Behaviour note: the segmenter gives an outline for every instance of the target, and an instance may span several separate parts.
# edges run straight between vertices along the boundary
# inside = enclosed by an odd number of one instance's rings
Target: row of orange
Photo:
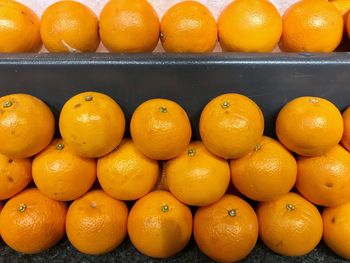
[[[347,12],[350,8],[350,4],[342,0],[333,0],[331,3],[325,0],[300,1],[294,4],[287,10],[282,19],[274,5],[266,0],[235,0],[223,10],[217,21],[206,7],[197,1],[183,1],[173,6],[165,13],[160,22],[158,16],[152,6],[145,0],[112,0],[107,3],[101,12],[99,20],[92,11],[81,3],[73,1],[60,1],[47,8],[42,16],[41,21],[34,12],[27,7],[17,2],[10,0],[5,0],[0,7],[0,20],[5,21],[0,29],[0,52],[36,52],[41,48],[42,42],[49,52],[94,52],[98,47],[101,39],[105,47],[112,52],[150,52],[154,50],[160,38],[162,44],[166,52],[211,52],[219,41],[224,51],[248,52],[271,52],[281,40],[281,48],[286,51],[293,52],[330,52],[336,49],[341,41],[346,24],[350,25],[350,18],[347,20]]]
[[[332,250],[345,259],[349,259],[348,227],[350,207],[350,203],[334,208],[326,208],[321,215],[315,206],[299,195],[291,192],[283,195],[273,201],[260,203],[256,211],[244,200],[236,195],[226,194],[213,204],[198,208],[193,215],[188,207],[166,191],[156,190],[136,201],[130,211],[125,202],[114,199],[101,190],[92,190],[71,203],[67,210],[67,204],[48,198],[35,188],[30,188],[11,198],[4,207],[0,206],[0,233],[5,243],[18,252],[30,254],[39,253],[56,245],[66,234],[73,247],[83,253],[91,255],[101,255],[115,250],[125,239],[127,235],[138,251],[147,256],[155,258],[167,258],[175,255],[185,248],[193,234],[196,243],[202,252],[217,262],[235,262],[246,258],[254,248],[259,236],[266,246],[276,253],[286,256],[300,256],[308,254],[316,247],[322,238]]]
[[[52,140],[54,132],[54,117],[50,110],[41,100],[25,94],[13,94],[0,98],[0,200],[8,199],[0,215],[0,232],[6,244],[18,251],[26,253],[37,253],[53,246],[67,233],[68,239],[79,251],[90,254],[101,254],[115,249],[124,239],[127,233],[135,247],[146,255],[159,258],[172,256],[185,247],[193,231],[198,246],[205,254],[217,261],[237,261],[248,255],[255,245],[258,235],[270,249],[282,255],[299,256],[310,252],[318,243],[322,236],[329,247],[343,257],[349,259],[350,242],[347,238],[350,210],[350,152],[350,109],[342,115],[334,104],[324,99],[315,97],[303,97],[292,100],[282,108],[277,117],[276,130],[280,142],[263,136],[264,118],[260,109],[251,99],[238,94],[225,94],[212,99],[202,111],[199,125],[202,142],[191,142],[191,125],[186,113],[178,103],[164,99],[155,99],[144,102],[134,111],[130,126],[132,140],[124,140],[125,120],[122,110],[113,99],[101,93],[85,92],[70,98],[61,109],[59,128],[63,139]],[[255,212],[242,198],[224,193],[233,193],[261,202]],[[96,180],[96,174],[103,191],[89,191]],[[33,177],[37,189],[24,190]],[[129,212],[123,201],[137,200]],[[199,207],[193,219],[187,205]],[[324,206],[323,221],[319,212],[313,204]],[[289,193],[295,184],[300,194]],[[165,160],[161,172],[157,160]],[[229,189],[230,179],[238,191]],[[68,209],[63,201],[74,201]],[[296,161],[290,150],[300,155]]]

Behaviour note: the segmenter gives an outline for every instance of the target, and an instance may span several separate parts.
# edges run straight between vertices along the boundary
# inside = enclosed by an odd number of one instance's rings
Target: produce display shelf
[[[28,54],[0,55],[0,96],[12,93],[29,93],[42,99],[48,104],[57,116],[64,102],[74,94],[84,91],[96,91],[108,94],[120,104],[129,120],[136,107],[145,100],[157,97],[172,99],[182,105],[190,117],[193,127],[193,139],[199,139],[198,122],[201,110],[209,100],[220,94],[231,92],[247,95],[260,106],[265,116],[265,134],[274,137],[274,124],[276,115],[281,107],[290,100],[296,97],[308,95],[322,97],[330,100],[343,110],[350,105],[350,53],[341,52],[325,54],[314,54],[306,53],[300,54],[280,53],[258,54],[229,53],[193,54],[176,54],[160,53],[127,55],[106,53],[86,54]],[[158,262],[139,254],[127,239],[115,252],[101,256],[88,256],[77,252],[64,239],[59,245],[38,255],[25,255],[14,252],[0,241],[0,262]],[[257,246],[245,262],[344,262],[322,243],[307,256],[296,258],[281,257],[269,250],[259,241]],[[210,262],[191,241],[184,251],[163,262]]]

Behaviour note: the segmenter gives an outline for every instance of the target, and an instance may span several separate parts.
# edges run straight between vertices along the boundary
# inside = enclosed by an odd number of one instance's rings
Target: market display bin
[[[247,95],[261,107],[265,117],[265,134],[275,137],[274,128],[275,118],[280,108],[287,102],[296,97],[308,95],[326,98],[343,110],[350,105],[350,53],[314,54],[288,54],[284,53],[266,54],[254,54],[216,53],[200,55],[185,55],[160,53],[131,55],[98,53],[100,54],[33,54],[0,55],[0,96],[12,93],[29,93],[42,99],[48,104],[57,116],[64,102],[73,95],[83,91],[96,91],[108,94],[120,104],[129,120],[132,113],[139,104],[146,100],[158,97],[174,100],[184,107],[190,117],[193,127],[193,139],[199,139],[198,124],[200,112],[208,101],[218,95],[231,92]],[[68,241],[64,240],[57,246],[39,255],[25,255],[14,252],[0,241],[0,262],[94,262],[151,262],[156,261],[139,254],[127,239],[116,251],[106,255],[94,257],[81,254],[69,245]],[[342,260],[334,254],[322,243],[309,255],[298,258],[283,257],[275,254],[258,242],[256,247],[246,262],[341,262]],[[184,251],[163,262],[210,262],[191,241]]]

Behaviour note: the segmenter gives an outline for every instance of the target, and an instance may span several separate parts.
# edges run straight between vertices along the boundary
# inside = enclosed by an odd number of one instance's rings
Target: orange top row
[[[282,18],[274,5],[267,0],[235,0],[223,10],[217,21],[206,7],[197,1],[183,1],[172,6],[164,15],[160,21],[156,12],[149,2],[145,0],[110,0],[104,7],[98,19],[92,10],[81,3],[73,1],[59,1],[48,7],[44,12],[40,20],[36,14],[29,8],[22,4],[12,0],[0,0],[0,52],[38,52],[43,44],[49,52],[95,52],[101,40],[105,47],[112,52],[152,52],[160,40],[166,52],[192,52],[199,53],[212,51],[219,40],[221,46],[224,51],[241,52],[270,52],[279,44],[283,51],[294,52],[330,52],[336,49],[340,43],[346,28],[350,28],[350,15],[347,19],[346,11],[350,6],[350,1],[334,0],[330,2],[326,0],[302,0],[289,7]]]

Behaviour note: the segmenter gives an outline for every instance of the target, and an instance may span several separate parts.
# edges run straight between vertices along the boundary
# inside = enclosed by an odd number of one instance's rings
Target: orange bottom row
[[[57,244],[66,233],[71,244],[78,250],[87,254],[101,254],[109,252],[117,248],[128,234],[133,245],[142,253],[150,257],[163,258],[172,256],[179,252],[187,245],[193,232],[195,240],[201,251],[214,260],[222,262],[237,261],[244,258],[253,250],[259,235],[265,245],[275,252],[287,256],[298,256],[306,254],[315,248],[322,238],[330,248],[343,257],[349,258],[349,244],[345,241],[350,233],[350,203],[334,208],[325,208],[322,218],[316,207],[296,193],[285,194],[276,200],[259,204],[256,211],[245,201],[238,196],[227,194],[214,204],[196,209],[193,220],[190,208],[179,201],[168,192],[160,190],[149,193],[134,204],[129,213],[126,203],[111,198],[101,190],[93,190],[73,202],[67,211],[66,203],[48,198],[35,188],[26,190],[9,200],[1,211],[0,217],[1,235],[6,244],[17,251],[25,253],[38,253]]]

